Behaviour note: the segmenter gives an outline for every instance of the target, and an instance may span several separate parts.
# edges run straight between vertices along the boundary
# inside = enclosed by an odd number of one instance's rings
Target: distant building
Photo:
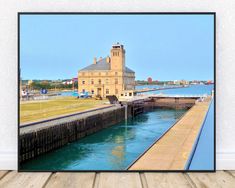
[[[33,81],[34,80],[28,80],[28,85],[32,85]]]
[[[150,76],[147,80],[149,85],[150,84],[152,83],[152,78]]]
[[[173,84],[174,83],[176,85],[188,85],[189,83],[189,81],[185,80],[174,80]]]
[[[174,81],[170,81],[166,84],[170,85],[174,85],[176,83]]]
[[[78,92],[89,92],[93,95],[99,95],[106,98],[106,95],[114,95],[119,96],[123,90],[134,90],[135,86],[135,72],[127,67],[125,61],[125,50],[123,45],[117,43],[112,46],[110,53],[110,57],[100,58],[98,61],[95,57],[93,64],[90,65],[82,69],[78,72]]]

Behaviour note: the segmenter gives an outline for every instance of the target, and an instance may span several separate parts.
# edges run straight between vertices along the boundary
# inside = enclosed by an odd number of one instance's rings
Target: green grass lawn
[[[47,119],[51,117],[54,117],[67,114],[74,113],[86,110],[103,106],[107,106],[108,105],[103,103],[108,101],[106,100],[85,99],[79,99],[72,97],[61,97],[61,98],[49,100],[39,101],[33,101],[21,102],[20,107],[20,124],[28,122],[34,122],[32,121]]]

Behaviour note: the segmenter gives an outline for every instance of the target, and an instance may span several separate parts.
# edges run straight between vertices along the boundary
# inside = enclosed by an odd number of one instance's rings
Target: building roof
[[[135,73],[133,70],[127,67],[125,67],[126,71],[125,69],[126,72]]]
[[[97,70],[111,70],[111,68],[110,63],[108,63],[106,62],[106,58],[104,58],[98,61],[97,62],[96,64],[92,64],[80,70],[81,71]],[[134,73],[134,71],[127,67],[125,67],[125,71],[127,72]]]

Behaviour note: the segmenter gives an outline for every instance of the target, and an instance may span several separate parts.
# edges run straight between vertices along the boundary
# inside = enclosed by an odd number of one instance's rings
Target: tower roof
[[[120,45],[118,41],[117,43],[112,45],[112,48],[119,48],[123,49],[124,46],[121,44]]]

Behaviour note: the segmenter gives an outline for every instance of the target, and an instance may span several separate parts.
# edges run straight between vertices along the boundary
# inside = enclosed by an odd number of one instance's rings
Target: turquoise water
[[[191,163],[189,167],[190,170],[214,170],[214,99],[211,103],[209,110],[202,129],[194,155],[193,155]]]
[[[60,93],[61,95],[59,96],[72,96],[77,97],[78,96],[78,92],[74,91],[65,91]]]
[[[57,150],[38,157],[22,165],[20,169],[29,170],[124,170],[143,152],[157,139],[171,126],[172,126],[177,119],[185,113],[185,110],[177,110],[157,109],[157,110],[140,115],[133,119],[129,119],[118,124],[86,137],[78,141],[69,144]]]

